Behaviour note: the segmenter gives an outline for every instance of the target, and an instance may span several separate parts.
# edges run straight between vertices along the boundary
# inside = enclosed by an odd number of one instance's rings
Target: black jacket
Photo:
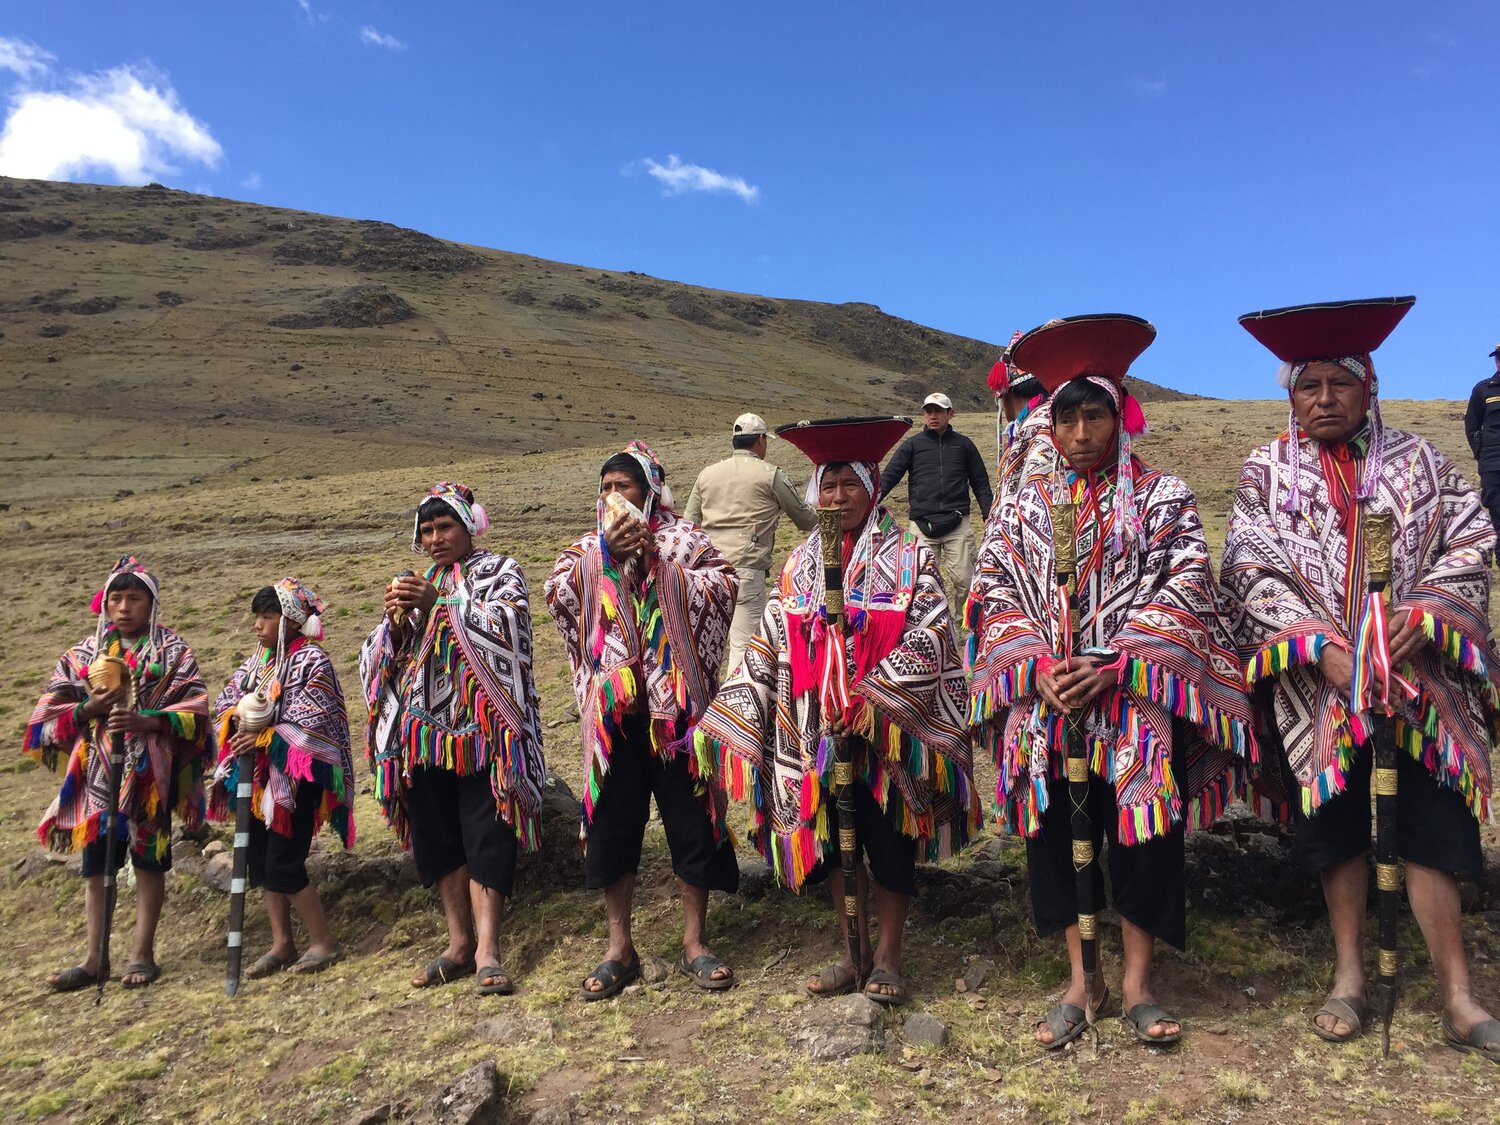
[[[1500,371],[1476,385],[1472,391],[1465,419],[1465,430],[1467,439],[1480,471],[1500,470]]]
[[[979,503],[981,515],[988,516],[992,501],[990,481],[984,459],[971,439],[950,427],[939,434],[925,427],[904,441],[882,471],[880,500],[884,500],[904,476],[910,475],[908,491],[912,519],[924,519],[955,512],[967,517],[970,511],[969,492],[971,487]]]

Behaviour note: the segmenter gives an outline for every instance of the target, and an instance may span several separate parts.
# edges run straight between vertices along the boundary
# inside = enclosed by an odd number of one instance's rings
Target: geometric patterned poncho
[[[133,855],[150,859],[164,859],[170,844],[170,820],[174,817],[189,832],[202,826],[205,811],[204,776],[212,753],[207,741],[208,711],[206,688],[192,652],[172,630],[157,626],[154,650],[148,634],[135,642],[123,642],[111,622],[104,629],[100,646],[92,634],[62,655],[32,715],[25,737],[25,752],[55,770],[60,755],[67,754],[62,785],[40,823],[37,836],[55,851],[76,851],[99,837],[101,815],[108,804],[110,737],[102,719],[81,720],[77,712],[88,696],[87,670],[102,646],[105,653],[123,657],[137,679],[137,711],[165,718],[169,725],[167,733],[125,734],[125,759],[118,805],[121,841],[128,837]]]
[[[1077,507],[1078,623],[1083,648],[1113,652],[1123,659],[1117,685],[1100,694],[1082,719],[1093,774],[1112,785],[1119,812],[1119,838],[1125,845],[1152,839],[1184,819],[1194,828],[1209,825],[1243,788],[1245,762],[1256,754],[1249,709],[1194,496],[1183,481],[1134,459],[1135,504],[1143,522],[1143,541],[1125,535],[1121,554],[1112,549],[1116,463],[1095,474],[1062,470]],[[1068,639],[1059,635],[1049,500],[1062,461],[1048,431],[1034,437],[1013,503],[1002,506],[987,524],[970,595],[978,644],[970,695],[970,720],[977,742],[991,751],[998,769],[997,814],[1007,830],[1034,837],[1048,804],[1048,780],[1065,776],[1066,718],[1049,708],[1037,689],[1038,673],[1067,650]],[[1178,778],[1173,770],[1174,717],[1185,738],[1186,777]]]
[[[584,840],[610,763],[611,739],[630,713],[648,712],[651,747],[660,758],[688,750],[686,733],[716,692],[739,582],[732,565],[702,531],[667,508],[658,508],[648,519],[655,542],[643,575],[636,575],[634,564],[621,568],[605,551],[600,534],[592,532],[574,542],[561,554],[545,587],[546,599],[567,651],[580,718],[585,782],[581,834]],[[694,759],[689,768],[702,785],[706,805],[717,827],[722,828],[725,800],[719,785],[700,775]]]
[[[329,822],[347,848],[354,844],[353,767],[345,701],[332,661],[323,649],[302,636],[288,643],[284,665],[277,674],[274,650],[260,649],[248,658],[218,696],[213,709],[218,721],[219,759],[210,794],[210,817],[226,821],[236,809],[238,759],[228,746],[234,709],[242,697],[264,685],[273,703],[273,722],[257,738],[252,787],[252,811],[270,830],[290,837],[298,783],[302,780],[321,787],[322,794],[314,821],[314,833]]]
[[[1369,712],[1350,713],[1349,693],[1338,693],[1320,672],[1317,662],[1326,643],[1351,647],[1368,575],[1360,520],[1351,518],[1349,531],[1341,529],[1320,464],[1318,442],[1303,437],[1299,459],[1300,508],[1284,511],[1290,487],[1289,438],[1286,434],[1253,452],[1242,469],[1228,531],[1222,570],[1224,585],[1234,604],[1233,628],[1247,677],[1281,741],[1307,814],[1341,791],[1356,748],[1373,731]],[[1477,496],[1433,444],[1413,434],[1388,428],[1382,430],[1382,466],[1374,497],[1360,506],[1393,513],[1395,526],[1389,604],[1418,612],[1430,643],[1420,648],[1403,674],[1419,691],[1415,700],[1394,690],[1396,741],[1444,785],[1460,790],[1476,818],[1486,816],[1491,786],[1489,755],[1500,716],[1495,657],[1488,621],[1489,561],[1496,545],[1494,529]],[[1260,795],[1276,805],[1295,796],[1264,771],[1257,780]],[[1359,457],[1358,478],[1369,462]]]
[[[527,587],[520,563],[508,556],[477,549],[445,570],[431,565],[423,576],[438,588],[439,598],[416,632],[409,627],[395,637],[388,618],[382,618],[361,649],[360,672],[369,711],[367,753],[382,814],[405,847],[411,841],[403,790],[418,767],[442,768],[464,777],[488,772],[500,819],[515,830],[521,847],[529,852],[540,848],[542,793],[546,774],[539,707],[532,670],[532,641]]]
[[[965,729],[966,680],[940,575],[931,551],[881,507],[869,531],[869,550],[846,549],[855,562],[843,574],[851,641],[844,649],[854,729],[855,768],[894,827],[917,842],[919,859],[934,861],[960,848],[979,823],[979,803],[972,784],[972,756]],[[694,744],[701,759],[713,762],[736,799],[752,798],[751,838],[781,881],[799,891],[810,871],[833,852],[831,832],[832,743],[820,703],[819,674],[826,627],[820,615],[825,580],[816,530],[790,554],[738,672],[725,683],[697,727]]]

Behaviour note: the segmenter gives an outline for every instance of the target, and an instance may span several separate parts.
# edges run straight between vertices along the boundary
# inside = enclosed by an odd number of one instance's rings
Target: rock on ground
[[[883,1046],[882,1026],[884,1011],[880,1005],[859,993],[815,1002],[806,1014],[802,1028],[794,1034],[794,1042],[803,1048],[814,1061],[826,1061],[852,1057],[857,1054],[878,1052]]]
[[[641,957],[641,980],[647,984],[656,984],[667,980],[672,972],[672,965],[664,958],[651,954],[646,954]]]
[[[467,1070],[446,1090],[435,1098],[421,1119],[434,1125],[490,1125],[499,1121],[502,1093],[498,1071],[493,1062],[483,1062]]]
[[[903,1036],[908,1044],[941,1048],[946,1046],[949,1040],[949,1028],[940,1020],[933,1016],[923,1013],[918,1013],[907,1018],[903,1026]]]

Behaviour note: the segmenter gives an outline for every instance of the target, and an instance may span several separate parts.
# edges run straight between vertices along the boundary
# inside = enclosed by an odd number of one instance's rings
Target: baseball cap
[[[759,415],[752,413],[744,413],[736,418],[733,424],[733,432],[734,436],[749,435],[766,435],[771,436],[764,420]]]
[[[935,406],[943,410],[952,410],[953,406],[950,398],[945,394],[938,392],[930,394],[924,399],[923,404],[924,409],[929,406]]]
[[[1495,357],[1500,354],[1500,343],[1497,343],[1495,349],[1490,352],[1489,355],[1491,357]]]

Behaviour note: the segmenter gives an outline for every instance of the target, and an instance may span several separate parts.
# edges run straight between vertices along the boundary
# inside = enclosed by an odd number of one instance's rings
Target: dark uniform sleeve
[[[913,439],[907,439],[898,449],[883,470],[879,500],[883,501],[906,474],[910,468],[912,456],[911,445]]]
[[[968,469],[969,483],[979,504],[982,517],[988,518],[993,499],[990,481],[985,461],[972,439],[968,439]]]
[[[1483,427],[1486,403],[1486,384],[1482,383],[1472,390],[1465,418],[1465,434],[1472,453],[1476,459],[1481,455]]]

